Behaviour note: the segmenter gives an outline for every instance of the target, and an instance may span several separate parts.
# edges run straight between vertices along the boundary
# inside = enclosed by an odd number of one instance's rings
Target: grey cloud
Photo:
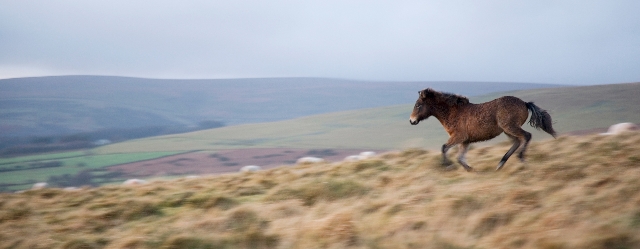
[[[4,1],[0,13],[0,78],[41,74],[94,74],[168,78],[270,77],[302,76],[378,80],[439,80],[500,81],[581,84],[640,81],[640,17],[633,11],[640,9],[640,2],[632,1],[307,1]]]

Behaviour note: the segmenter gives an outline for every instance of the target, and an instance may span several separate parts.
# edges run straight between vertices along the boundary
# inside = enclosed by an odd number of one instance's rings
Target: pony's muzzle
[[[416,119],[410,118],[410,120],[409,120],[411,125],[417,125],[420,121]]]

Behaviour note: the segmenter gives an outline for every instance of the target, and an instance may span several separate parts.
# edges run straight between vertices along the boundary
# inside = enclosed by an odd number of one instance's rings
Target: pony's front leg
[[[443,158],[442,163],[443,166],[448,166],[452,164],[454,163],[448,159],[446,155],[449,149],[455,146],[464,142],[465,140],[459,136],[455,134],[450,134],[450,137],[448,141],[442,147],[442,154]]]
[[[447,144],[444,144],[442,147],[442,165],[445,166],[449,166],[453,164],[453,162],[447,158],[447,155],[446,155],[448,151],[451,147],[455,146],[455,144],[451,145]]]

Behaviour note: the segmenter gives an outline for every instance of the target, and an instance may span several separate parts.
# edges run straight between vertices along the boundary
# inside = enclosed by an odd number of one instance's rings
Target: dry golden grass
[[[501,172],[492,171],[510,144],[474,148],[468,154],[468,161],[477,171],[470,174],[460,168],[448,172],[440,166],[440,152],[415,149],[385,154],[365,161],[287,166],[260,172],[211,176],[194,179],[162,180],[139,186],[108,186],[77,191],[65,191],[58,189],[31,190],[20,194],[0,194],[0,248],[549,248],[640,248],[640,132],[613,136],[565,137],[531,144],[526,165],[512,158]]]

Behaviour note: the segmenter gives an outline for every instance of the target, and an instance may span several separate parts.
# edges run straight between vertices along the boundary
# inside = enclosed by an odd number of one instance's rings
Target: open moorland
[[[569,248],[640,248],[640,132],[632,132],[619,135],[562,136],[558,138],[532,142],[528,152],[528,162],[523,164],[513,157],[499,173],[493,170],[510,144],[504,143],[470,149],[467,160],[477,171],[469,173],[460,168],[448,171],[442,168],[438,151],[413,149],[386,153],[364,161],[311,164],[279,167],[262,171],[154,181],[147,184],[132,186],[115,185],[67,191],[60,189],[31,190],[18,194],[0,193],[0,248],[469,248],[539,248],[546,249]]]
[[[411,126],[408,121],[411,105],[392,106],[324,114],[283,121],[255,124],[238,125],[202,131],[134,140],[71,153],[73,158],[59,159],[70,156],[66,153],[0,159],[1,180],[0,191],[13,191],[28,188],[37,182],[45,181],[55,186],[100,185],[113,182],[119,182],[132,177],[169,177],[179,175],[233,172],[246,165],[269,167],[291,163],[301,156],[318,156],[334,162],[356,152],[367,150],[383,151],[413,148],[438,149],[447,139],[447,134],[436,119],[431,118],[417,126]],[[611,124],[622,122],[640,123],[640,97],[640,83],[540,89],[502,93],[470,98],[474,103],[484,102],[503,95],[515,95],[527,101],[533,101],[550,112],[554,120],[554,126],[560,134],[585,134],[602,132]],[[534,141],[549,139],[549,135],[538,131],[525,124],[524,128],[533,133]],[[504,135],[497,139],[474,145],[479,147],[498,143],[505,140]],[[325,156],[315,152],[327,150],[333,151]],[[176,155],[168,159],[164,156]]]
[[[94,150],[99,153],[112,153],[185,150],[209,150],[247,148],[336,148],[377,149],[383,150],[419,147],[437,149],[448,139],[448,135],[435,118],[428,119],[417,126],[411,126],[408,121],[413,105],[398,105],[386,107],[373,108],[317,115],[283,121],[255,124],[238,125],[194,132],[134,140],[102,147]],[[532,101],[542,108],[548,110],[553,119],[555,131],[562,133],[608,127],[613,124],[624,122],[640,123],[640,83],[539,89],[508,92],[470,98],[471,102],[482,103],[504,95],[511,95],[519,97],[526,101]],[[534,129],[526,124],[522,127],[533,133],[533,139],[548,139],[549,135]],[[417,90],[413,99],[417,98]]]
[[[132,139],[182,133],[233,125],[277,121],[324,113],[389,106],[411,102],[416,90],[427,86],[473,96],[499,91],[518,90],[560,86],[551,84],[472,82],[397,82],[363,81],[320,78],[270,78],[190,80],[151,79],[105,76],[53,76],[13,79],[0,79],[0,157],[85,149],[107,142],[119,142]]]

